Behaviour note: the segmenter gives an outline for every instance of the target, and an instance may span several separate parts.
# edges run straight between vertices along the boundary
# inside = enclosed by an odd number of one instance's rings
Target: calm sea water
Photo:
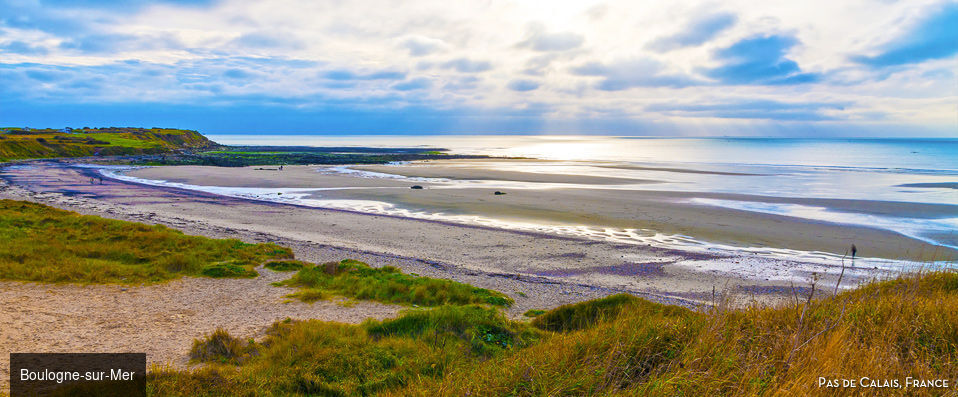
[[[731,193],[780,198],[819,198],[869,200],[947,205],[937,212],[907,211],[877,214],[852,208],[738,200],[694,199],[696,204],[729,207],[750,211],[781,214],[815,220],[868,226],[892,230],[937,244],[955,247],[958,243],[958,139],[789,139],[767,138],[658,138],[590,136],[398,136],[214,135],[210,138],[224,144],[389,147],[426,147],[447,149],[452,153],[528,157],[558,161],[529,164],[502,163],[497,168],[536,172],[614,176],[657,180],[663,183],[622,187],[636,189]],[[676,172],[667,169],[679,169],[723,172],[729,175]]]

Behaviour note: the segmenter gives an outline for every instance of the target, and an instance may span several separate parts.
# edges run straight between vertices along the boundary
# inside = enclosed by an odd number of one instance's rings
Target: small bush
[[[264,266],[268,269],[276,271],[283,271],[281,272],[298,270],[308,265],[307,263],[295,260],[281,260],[279,261],[273,261],[267,262]]]
[[[547,312],[546,310],[536,309],[531,309],[527,311],[522,314],[526,317],[537,317]]]
[[[201,274],[204,276],[215,278],[224,278],[228,277],[233,278],[248,278],[255,277],[259,274],[255,271],[232,263],[219,263],[215,264],[209,265],[202,269]]]
[[[373,268],[362,262],[351,260],[346,260],[339,262],[332,262],[310,267],[305,267],[283,284],[345,297],[366,300],[372,300],[388,303],[425,306],[484,304],[506,307],[513,305],[513,300],[500,292],[479,288],[449,280],[427,278],[404,274],[394,267]]]
[[[600,299],[561,306],[537,317],[532,321],[532,325],[540,329],[552,331],[569,331],[588,328],[601,321],[614,319],[620,312],[624,306],[634,303],[639,299],[627,294],[619,294]]]
[[[195,339],[189,353],[191,361],[202,362],[233,363],[237,363],[241,362],[244,356],[249,353],[251,346],[247,343],[230,335],[225,329],[217,328],[214,332],[205,338]]]
[[[308,303],[312,303],[320,300],[324,300],[330,297],[330,296],[321,290],[314,289],[310,288],[306,288],[299,291],[288,296],[296,298],[304,302]]]
[[[487,355],[516,346],[526,346],[536,339],[538,334],[521,325],[508,320],[496,309],[473,305],[465,306],[450,306],[446,305],[432,309],[407,311],[400,318],[378,322],[370,322],[366,324],[369,334],[375,337],[395,336],[420,337],[427,335],[434,338],[444,335],[454,336],[468,342],[474,353]]]

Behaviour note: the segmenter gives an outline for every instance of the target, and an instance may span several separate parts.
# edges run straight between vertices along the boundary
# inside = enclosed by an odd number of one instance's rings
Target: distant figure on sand
[[[851,246],[851,255],[852,259],[854,259],[856,255],[857,251],[857,249],[855,245],[853,243]]]
[[[283,169],[283,165],[280,165],[279,168],[280,171],[284,170]]]

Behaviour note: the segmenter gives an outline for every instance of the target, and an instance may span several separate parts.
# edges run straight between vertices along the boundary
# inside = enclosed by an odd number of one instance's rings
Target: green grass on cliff
[[[233,239],[213,239],[196,236],[189,236],[170,228],[82,215],[39,204],[0,199],[0,279],[45,282],[98,283],[150,283],[176,278],[184,275],[218,277],[248,277],[257,275],[252,268],[271,258],[292,258],[290,249],[272,244],[249,244]]]
[[[77,129],[70,132],[48,129],[37,129],[25,130],[17,128],[0,128],[0,161],[24,159],[121,155],[159,154],[170,153],[179,150],[201,150],[216,147],[216,144],[195,131],[187,130],[152,128],[112,128]]]

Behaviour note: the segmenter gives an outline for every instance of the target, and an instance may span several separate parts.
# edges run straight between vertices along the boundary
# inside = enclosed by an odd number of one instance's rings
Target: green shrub
[[[362,262],[351,260],[338,261],[304,268],[283,284],[345,297],[389,303],[425,306],[480,304],[507,307],[513,305],[513,300],[500,292],[479,288],[449,280],[420,277],[404,274],[394,267],[373,268]]]
[[[556,331],[568,331],[588,328],[599,322],[614,319],[620,312],[624,306],[634,303],[640,299],[627,294],[617,294],[605,298],[561,306],[537,317],[532,321],[532,325],[543,330]]]
[[[208,277],[219,278],[248,278],[255,277],[259,274],[255,271],[233,263],[219,263],[206,266],[202,269],[201,274]]]
[[[546,310],[536,309],[531,309],[527,311],[522,314],[526,317],[537,317],[547,312]]]
[[[252,351],[253,347],[250,343],[244,342],[232,336],[225,329],[217,328],[213,333],[202,339],[196,339],[193,343],[189,355],[191,360],[197,362],[240,363],[244,357]]]
[[[309,265],[305,262],[294,260],[280,260],[278,261],[271,261],[267,262],[264,266],[271,270],[284,272],[287,271],[299,270]]]
[[[539,335],[530,331],[528,327],[507,320],[498,310],[475,305],[463,306],[452,306],[446,305],[432,309],[407,311],[400,318],[378,322],[370,322],[366,324],[369,334],[375,337],[394,336],[419,337],[426,335],[435,338],[444,335],[450,335],[468,342],[474,353],[487,355],[516,346],[527,346]]]

